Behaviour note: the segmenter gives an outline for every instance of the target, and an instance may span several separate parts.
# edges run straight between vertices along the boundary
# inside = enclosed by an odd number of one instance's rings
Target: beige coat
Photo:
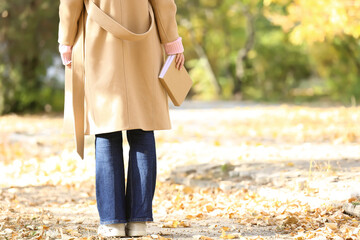
[[[77,152],[82,160],[84,156],[84,135],[132,129],[154,130],[171,129],[168,106],[168,99],[165,91],[158,80],[158,75],[165,58],[165,53],[162,44],[173,42],[179,37],[176,19],[176,6],[174,0],[60,0],[59,13],[60,18],[58,43],[73,46],[72,57],[72,67],[65,67],[65,91],[64,124],[63,133],[74,133]],[[99,22],[103,21],[106,16],[100,14],[98,10],[114,20],[107,26],[100,26]]]

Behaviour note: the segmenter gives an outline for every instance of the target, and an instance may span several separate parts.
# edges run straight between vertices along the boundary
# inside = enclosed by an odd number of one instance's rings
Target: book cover
[[[185,99],[187,95],[190,90],[193,83],[187,71],[183,65],[180,70],[176,68],[176,64],[175,59],[176,55],[169,55],[166,60],[161,70],[159,75],[159,79],[161,83],[166,90],[171,100],[175,106],[180,106]]]

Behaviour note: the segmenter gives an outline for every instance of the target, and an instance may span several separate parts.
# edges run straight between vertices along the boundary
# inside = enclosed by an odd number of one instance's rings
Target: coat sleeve
[[[167,55],[180,53],[184,52],[184,49],[182,43],[182,39],[180,36],[178,39],[172,42],[164,44],[165,51]]]
[[[176,41],[179,37],[178,32],[178,28],[176,20],[176,15],[177,7],[174,1],[175,0],[149,0],[154,10],[157,25],[160,36],[161,43],[163,44],[170,43]]]
[[[81,13],[84,7],[83,0],[60,0],[59,11],[59,17],[60,19],[59,24],[58,37],[58,41],[60,44],[72,46],[74,43],[77,31],[78,25],[78,20]]]

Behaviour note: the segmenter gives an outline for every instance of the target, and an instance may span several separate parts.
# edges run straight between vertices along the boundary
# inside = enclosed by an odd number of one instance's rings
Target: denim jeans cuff
[[[129,219],[128,222],[140,222],[149,221],[153,221],[153,218],[148,218],[150,217],[146,218],[137,218]]]
[[[100,224],[104,225],[111,224],[121,223],[125,223],[128,221],[126,220],[106,220],[102,221],[101,219]]]

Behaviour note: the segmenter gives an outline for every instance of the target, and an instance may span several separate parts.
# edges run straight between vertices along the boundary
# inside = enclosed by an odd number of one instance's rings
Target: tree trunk
[[[215,89],[217,95],[216,97],[220,96],[222,91],[221,87],[211,66],[210,62],[204,49],[196,40],[196,37],[195,39],[193,28],[191,23],[189,23],[189,30],[192,43],[194,47],[194,49],[199,58],[205,59],[205,66],[210,76],[210,80]]]
[[[255,27],[254,18],[250,11],[244,6],[243,5],[242,11],[246,17],[247,19],[247,25],[248,35],[244,47],[238,51],[236,66],[236,77],[234,86],[233,93],[237,98],[241,98],[242,88],[242,81],[244,77],[245,73],[245,70],[244,63],[248,56],[248,54],[253,47],[255,42]]]

